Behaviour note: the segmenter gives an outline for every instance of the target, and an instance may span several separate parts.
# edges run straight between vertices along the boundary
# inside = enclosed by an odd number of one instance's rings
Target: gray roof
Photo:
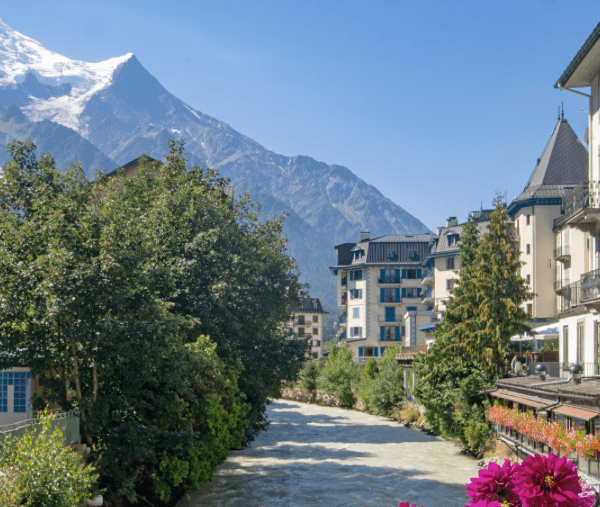
[[[465,223],[460,225],[445,227],[438,227],[438,234],[439,238],[437,241],[437,246],[434,254],[442,254],[452,252],[458,253],[460,249],[460,242],[453,246],[448,246],[447,239],[449,233],[462,236]],[[489,217],[487,221],[475,222],[480,236],[488,232]]]
[[[297,306],[290,307],[290,311],[294,313],[329,313],[324,311],[319,298],[300,298],[300,304]],[[312,306],[314,302],[316,305]]]
[[[509,214],[513,214],[528,201],[538,200],[537,204],[544,200],[549,204],[560,204],[565,193],[587,178],[588,170],[588,152],[567,121],[563,119],[559,119],[549,140],[523,192],[509,205]],[[536,202],[527,203],[527,205],[536,204]]]
[[[580,79],[576,79],[572,82],[568,83],[575,73],[580,65],[600,38],[600,22],[595,28],[557,81],[554,86],[556,88],[575,87],[573,88],[588,86],[592,76],[596,73],[592,72],[588,72],[586,76],[580,76]],[[581,81],[581,77],[587,77],[586,81]]]

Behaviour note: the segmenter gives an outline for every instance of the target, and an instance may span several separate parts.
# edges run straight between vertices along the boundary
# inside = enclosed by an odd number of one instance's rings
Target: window
[[[375,350],[376,349],[378,348],[374,347],[362,347],[363,351],[363,356],[366,357],[373,357],[378,355]]]
[[[406,278],[409,279],[417,279],[417,269],[407,269]]]
[[[532,304],[527,304],[526,307],[526,312],[528,317],[531,318],[532,318],[532,313],[533,315],[532,308]]]
[[[526,283],[529,285],[531,285],[531,276],[532,275],[528,274],[526,276]]]
[[[385,327],[381,327],[382,333],[381,340],[384,341],[393,341],[395,340],[394,331],[394,327],[388,326],[383,326]]]
[[[312,306],[314,310],[317,310],[318,309],[318,305],[317,301],[313,301]]]
[[[446,290],[448,291],[452,291],[454,286],[454,279],[449,279],[447,280],[446,281]]]
[[[314,335],[318,335],[318,328],[312,328],[312,334]]]
[[[362,270],[357,270],[355,271],[350,271],[350,281],[355,280],[361,280],[362,278]]]
[[[303,315],[299,315],[298,318],[298,325],[304,326],[305,324],[305,316]]]
[[[395,269],[382,269],[380,273],[380,283],[400,283],[400,274],[399,270]]]
[[[380,302],[400,302],[400,288],[387,288],[385,289],[381,289],[380,296]]]
[[[568,348],[569,330],[568,326],[563,326],[563,357],[562,362],[568,362]]]
[[[584,330],[584,322],[578,322],[577,325],[577,362],[583,365],[585,354],[584,356],[585,350],[584,339],[585,335]]]
[[[446,269],[452,270],[453,268],[454,270],[454,258],[452,257],[446,259]]]
[[[415,288],[411,287],[410,288],[406,288],[406,297],[409,298],[418,298],[419,296],[419,292],[420,292],[419,288]]]
[[[312,352],[312,359],[318,359],[318,352]]]
[[[360,308],[353,308],[353,318],[359,318],[360,316]]]
[[[526,215],[526,225],[530,225],[530,215]]]
[[[362,250],[357,250],[353,252],[353,260],[360,260],[364,255],[364,251]]]
[[[302,328],[298,328],[298,336],[300,337],[304,336],[304,328],[300,327]]]
[[[530,244],[526,244],[526,253],[528,256],[531,252],[531,246]]]
[[[362,327],[351,327],[350,330],[350,337],[362,337]]]
[[[455,234],[448,234],[447,237],[447,246],[449,247],[456,246],[458,242],[459,236]]]
[[[362,295],[363,291],[362,289],[352,289],[348,292],[350,292],[350,299],[362,299]]]
[[[318,323],[318,317],[319,316],[315,315],[313,316],[312,317],[312,322],[314,323]]]

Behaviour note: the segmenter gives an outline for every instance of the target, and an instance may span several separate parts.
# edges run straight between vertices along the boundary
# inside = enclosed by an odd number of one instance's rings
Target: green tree
[[[14,143],[8,147],[13,156],[0,181],[0,327],[4,349],[13,353],[0,357],[0,368],[28,363],[47,390],[43,399],[80,412],[82,432],[100,466],[102,483],[109,498],[125,497],[134,502],[139,492],[153,504],[209,478],[226,451],[248,442],[266,426],[265,409],[269,396],[277,394],[282,379],[293,379],[301,367],[306,345],[288,339],[282,329],[299,288],[294,261],[286,255],[281,233],[283,217],[262,224],[258,220],[258,209],[246,197],[233,204],[222,189],[227,182],[214,171],[187,167],[183,145],[172,142],[164,165],[143,160],[136,177],[99,178],[90,183],[77,165],[64,172],[57,171],[49,154],[36,161],[32,143]],[[216,343],[214,350],[204,343],[201,352],[190,350],[204,334]],[[208,365],[199,360],[202,355],[211,358]]]
[[[350,348],[344,345],[339,345],[334,342],[330,342],[328,349],[329,353],[323,367],[323,388],[329,394],[335,394],[342,406],[352,406],[354,402],[354,392],[357,388],[360,375],[360,371],[358,365],[353,362],[353,354]]]
[[[375,414],[387,416],[392,414],[405,400],[404,385],[404,370],[398,364],[396,358],[398,347],[393,346],[387,347],[378,365],[376,376],[370,390],[369,403]]]
[[[300,384],[302,388],[307,390],[312,393],[317,389],[320,372],[319,366],[316,361],[308,361],[303,369],[300,374],[301,380]]]

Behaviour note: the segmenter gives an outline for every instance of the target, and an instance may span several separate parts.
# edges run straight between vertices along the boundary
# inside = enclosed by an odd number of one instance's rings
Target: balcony
[[[389,319],[391,318],[385,316],[379,315],[378,318],[378,322],[381,324],[386,325],[398,325],[403,323],[402,317],[397,315],[392,319]]]
[[[581,302],[586,304],[586,306],[600,306],[600,270],[595,270],[583,274],[580,279],[580,294]]]
[[[402,302],[402,298],[398,297],[394,295],[385,295],[384,297],[379,299],[379,304],[399,304]]]
[[[554,288],[555,292],[561,293],[565,288],[569,286],[570,282],[570,279],[565,279],[561,280],[556,280],[554,283]]]
[[[600,181],[584,181],[575,187],[564,196],[562,200],[562,215],[554,220],[554,227],[561,227],[566,225],[570,225],[578,228],[584,231],[595,233],[596,223],[600,222]]]
[[[563,245],[558,247],[554,250],[554,254],[553,256],[555,260],[564,261],[569,261],[571,257],[570,252],[570,245],[566,244],[568,245]]]
[[[347,276],[343,276],[341,279],[341,286],[346,286],[347,284]]]
[[[561,293],[562,297],[561,299],[559,308],[557,308],[558,313],[562,313],[567,312],[571,310],[580,304],[580,282],[575,282],[571,284],[564,287]]]
[[[400,277],[392,276],[386,276],[378,279],[378,283],[381,284],[402,284],[401,279]]]
[[[346,326],[347,322],[347,314],[344,313],[338,317],[338,321],[339,325],[344,326]]]
[[[421,299],[421,303],[429,306],[433,305],[435,301],[434,292],[433,288],[430,287],[423,291],[422,290]]]
[[[421,284],[424,286],[428,286],[432,287],[433,286],[435,281],[434,278],[434,274],[432,270],[428,269],[426,269],[423,275],[423,278]]]

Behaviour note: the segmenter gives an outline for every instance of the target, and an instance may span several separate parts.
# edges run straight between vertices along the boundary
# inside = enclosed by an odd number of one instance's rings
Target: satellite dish
[[[511,370],[516,374],[522,373],[523,363],[522,364],[523,359],[517,356],[514,356],[511,362]]]

